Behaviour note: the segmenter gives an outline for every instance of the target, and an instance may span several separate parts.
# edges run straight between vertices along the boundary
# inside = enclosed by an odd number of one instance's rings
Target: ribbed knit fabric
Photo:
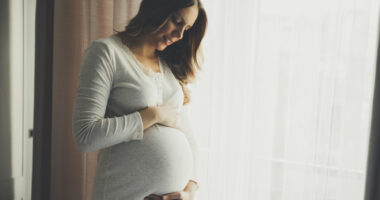
[[[84,153],[100,149],[98,156],[98,164],[96,172],[93,193],[93,200],[141,200],[150,194],[155,194],[159,195],[182,190],[190,180],[198,181],[198,144],[193,135],[187,112],[187,106],[182,106],[184,96],[180,85],[165,62],[160,58],[160,73],[155,72],[149,68],[143,66],[136,58],[127,46],[115,35],[93,41],[85,52],[81,65],[73,113],[73,138],[79,150]],[[175,128],[155,124],[144,131],[139,110],[161,104],[168,104],[177,107],[180,112],[180,122],[183,132]]]

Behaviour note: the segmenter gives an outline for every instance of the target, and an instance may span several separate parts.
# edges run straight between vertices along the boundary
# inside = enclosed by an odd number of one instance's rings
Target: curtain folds
[[[108,1],[86,0],[55,0],[54,15],[54,32],[53,75],[53,88],[52,123],[51,186],[51,199],[58,200],[76,199],[87,200],[91,200],[92,185],[97,162],[97,152],[93,152],[85,154],[80,154],[73,141],[71,129],[71,120],[74,99],[76,94],[77,80],[82,54],[91,41],[113,34],[113,30],[123,30],[129,19],[137,13],[140,0],[120,0]]]
[[[249,199],[272,200],[318,199],[323,200],[358,200],[364,198],[367,159],[374,85],[380,2],[376,0],[350,0],[346,1],[334,0],[250,0],[208,0],[204,2],[209,18],[209,27],[203,44],[205,56],[205,64],[199,81],[193,86],[192,112],[196,117],[193,122],[202,148],[200,199]]]

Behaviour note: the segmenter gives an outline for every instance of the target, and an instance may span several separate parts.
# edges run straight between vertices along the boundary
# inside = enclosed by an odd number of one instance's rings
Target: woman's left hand
[[[182,191],[180,191],[164,194],[160,196],[159,195],[151,194],[143,199],[146,200],[194,200],[195,194],[198,188],[198,184],[195,182],[191,180],[190,180],[186,186]]]
[[[181,191],[171,193],[163,194],[162,196],[162,200],[183,200],[194,200],[195,194],[195,193],[198,189],[199,188],[198,183],[192,180],[189,180],[188,183],[185,188]]]
[[[162,195],[162,200],[193,200],[194,198],[195,192],[182,190],[182,191],[175,192],[171,193],[169,193]]]
[[[194,198],[194,192],[188,191],[182,190],[184,191],[181,191],[170,193],[165,194],[161,196],[160,196],[153,194],[150,195],[144,198],[144,200],[193,200]]]

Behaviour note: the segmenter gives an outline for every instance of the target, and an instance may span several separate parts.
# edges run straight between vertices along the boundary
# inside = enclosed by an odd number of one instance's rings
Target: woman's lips
[[[170,40],[165,36],[162,38],[164,39],[164,43],[167,45],[169,45],[173,43],[171,40]]]

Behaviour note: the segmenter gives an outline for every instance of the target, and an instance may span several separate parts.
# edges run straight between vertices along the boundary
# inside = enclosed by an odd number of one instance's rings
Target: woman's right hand
[[[167,126],[177,128],[179,128],[178,125],[179,112],[177,107],[170,105],[159,105],[155,107],[154,106],[156,114],[155,112],[155,114],[157,121],[157,123]]]

